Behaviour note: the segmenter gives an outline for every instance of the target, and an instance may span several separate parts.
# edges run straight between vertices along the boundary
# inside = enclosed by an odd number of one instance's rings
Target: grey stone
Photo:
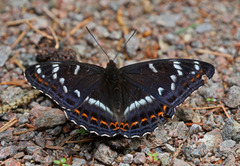
[[[87,161],[84,159],[77,158],[73,158],[72,165],[73,166],[87,166]]]
[[[215,129],[211,131],[207,133],[206,133],[202,139],[199,139],[197,143],[204,143],[209,151],[211,151],[215,148],[217,148],[217,147],[223,140],[223,138],[222,137],[219,129]]]
[[[197,25],[196,30],[196,32],[201,33],[207,32],[212,30],[212,25],[208,23],[205,23]]]
[[[219,98],[221,99],[223,95],[224,97],[224,88],[222,82],[215,82],[217,83],[210,81],[208,81],[208,85],[206,86],[202,86],[199,90],[199,94],[203,96],[205,97],[203,98],[215,98],[215,99]]]
[[[200,133],[198,132],[202,131],[202,127],[201,126],[197,124],[193,124],[190,128],[189,133],[190,135]]]
[[[16,154],[17,154],[17,147],[15,146],[10,146],[6,147],[0,147],[0,160],[2,160],[2,161],[7,158]]]
[[[69,15],[70,19],[71,17],[72,19],[77,21],[80,22],[83,20],[84,16],[83,15],[78,13],[70,12]]]
[[[35,153],[42,154],[43,154],[42,149],[41,147],[37,146],[27,146],[26,148],[27,154],[32,155]]]
[[[161,25],[162,26],[172,28],[170,27],[175,27],[177,22],[181,17],[179,14],[174,14],[164,13],[166,14],[157,15],[159,16],[154,15],[150,16],[149,21],[153,23],[157,23],[157,25]]]
[[[157,160],[158,158],[161,163],[161,166],[166,166],[170,165],[170,158],[169,153],[158,153],[157,156]]]
[[[188,163],[182,160],[175,158],[173,164],[173,166],[190,166]]]
[[[10,46],[6,46],[2,45],[0,47],[0,67],[3,67],[5,63],[9,57],[12,51],[11,47]]]
[[[35,128],[39,129],[42,128],[50,128],[58,125],[63,124],[66,122],[66,118],[64,112],[59,109],[47,107],[43,107],[39,105],[38,105],[34,107],[30,110],[30,113],[32,116],[31,120]]]
[[[86,53],[86,46],[84,45],[75,45],[73,46],[74,50],[78,51],[77,52],[80,56],[84,56]]]
[[[127,154],[122,157],[122,162],[127,164],[131,164],[133,160],[133,155],[129,154]]]
[[[114,160],[117,156],[117,153],[114,151],[109,148],[111,147],[109,147],[104,144],[100,144],[94,154],[94,158],[102,162],[102,163],[110,165]]]
[[[96,30],[99,34],[99,37],[103,37],[106,38],[110,36],[110,34],[106,28],[101,26],[97,26],[96,29]]]
[[[166,150],[167,151],[171,153],[174,153],[176,149],[172,146],[169,144],[165,144]]]
[[[24,114],[19,117],[18,125],[24,124],[25,123],[29,123],[29,118],[28,120],[29,116],[29,113],[28,112],[24,112]]]
[[[19,8],[19,9],[22,8],[28,4],[30,2],[27,0],[20,0],[22,1],[16,0],[9,0],[8,3],[8,4],[12,6],[12,7]]]
[[[222,153],[227,153],[231,152],[231,148],[233,148],[236,144],[236,142],[232,140],[226,140],[222,142],[221,142],[219,146],[219,151]]]
[[[168,33],[163,36],[163,41],[169,44],[172,44],[176,42],[178,38],[177,36],[171,33]]]
[[[240,106],[240,87],[238,86],[232,86],[229,90],[224,100],[224,102],[228,107],[233,108],[237,108],[235,107]]]
[[[3,104],[7,104],[15,102],[15,101],[20,99],[24,94],[23,90],[19,87],[8,87],[7,89],[2,92],[4,93],[1,93],[0,98]]]
[[[194,114],[195,114],[193,110],[191,109],[185,109],[181,107],[180,107],[176,109],[175,114],[180,120],[185,121],[192,121],[193,117],[194,119]]]
[[[240,140],[240,124],[234,120],[230,118],[228,120],[227,118],[225,125],[223,127],[222,132],[222,136],[224,140],[229,140],[233,139],[234,141],[239,142]]]
[[[186,137],[188,133],[188,129],[185,123],[183,122],[170,122],[172,123],[168,123],[170,124],[166,126],[166,130],[169,130],[169,136],[173,137],[177,137],[181,139],[187,138]]]
[[[124,163],[120,163],[119,166],[131,166],[128,164]]]
[[[126,50],[128,54],[128,56],[133,57],[137,56],[136,55],[136,52],[139,47],[140,42],[138,37],[136,36],[138,35],[134,35],[131,39],[126,46]],[[131,35],[131,33],[129,34],[124,36],[126,42],[128,40]]]
[[[36,144],[43,148],[45,147],[45,142],[46,142],[43,136],[41,135],[37,136],[36,135],[35,140]]]
[[[133,163],[136,164],[142,164],[146,162],[146,157],[144,153],[142,152],[138,152],[134,153],[137,155],[133,158]]]

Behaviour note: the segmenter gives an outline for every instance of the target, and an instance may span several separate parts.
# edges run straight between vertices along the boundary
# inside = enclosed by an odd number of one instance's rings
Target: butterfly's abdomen
[[[115,111],[116,110],[120,110],[122,98],[121,93],[122,92],[121,85],[121,77],[119,69],[118,69],[114,63],[115,62],[110,61],[106,69],[105,77],[108,84],[111,96],[111,103]]]

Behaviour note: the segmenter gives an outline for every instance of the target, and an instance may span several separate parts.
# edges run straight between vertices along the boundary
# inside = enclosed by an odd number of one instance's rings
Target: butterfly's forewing
[[[135,135],[141,135],[156,128],[155,117],[163,121],[162,114],[163,112],[172,117],[174,113],[174,107],[180,104],[194,91],[204,84],[204,80],[202,78],[203,74],[210,78],[214,75],[214,68],[211,64],[200,61],[184,59],[168,59],[166,60],[157,60],[134,64],[132,65],[126,66],[120,69],[124,81],[125,79],[129,85],[127,89],[128,89],[129,94],[125,91],[123,92],[129,95],[124,98],[128,100],[123,103],[122,110],[124,114],[123,120],[123,124],[128,123],[126,126],[126,132],[122,128],[122,133],[126,135],[131,137]]]
[[[101,67],[94,65],[87,64],[75,62],[63,62],[65,63],[57,62],[46,62],[48,63],[43,63],[36,65],[30,66],[25,72],[25,76],[29,83],[34,87],[46,94],[55,101],[62,107],[66,109],[71,110],[78,108],[92,90],[96,88],[99,85],[104,69]]]

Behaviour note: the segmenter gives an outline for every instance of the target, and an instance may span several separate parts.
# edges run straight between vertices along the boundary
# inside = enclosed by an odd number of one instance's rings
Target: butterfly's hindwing
[[[26,70],[25,75],[26,79],[30,82],[32,86],[36,87],[39,90],[46,94],[55,101],[61,106],[66,109],[71,110],[78,108],[86,97],[88,96],[91,91],[97,87],[100,82],[104,69],[98,66],[75,62],[48,62],[46,63],[42,63],[38,65],[34,65],[30,67]]]
[[[200,61],[184,59],[167,59],[165,60],[155,60],[126,66],[120,69],[124,78],[133,85],[143,90],[158,100],[163,104],[171,108],[176,106],[180,104],[194,91],[204,84],[201,76],[206,75],[210,78],[214,75],[214,67],[210,64]],[[172,109],[166,114],[172,116],[174,112],[173,113]]]

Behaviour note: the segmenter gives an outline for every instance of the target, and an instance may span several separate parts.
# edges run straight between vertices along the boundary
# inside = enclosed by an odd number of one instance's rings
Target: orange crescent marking
[[[164,104],[163,109],[166,113],[167,106],[165,105]]]
[[[112,129],[115,130],[119,129],[118,125],[117,127],[118,123],[118,122],[113,123],[112,121],[110,124],[110,128],[112,125],[116,128]]]
[[[196,78],[200,78],[200,74],[198,73],[196,76]]]
[[[107,123],[106,122],[101,120],[100,123],[101,124],[103,124],[107,126],[108,127],[109,127]]]
[[[43,81],[42,78],[39,77],[38,80],[38,82],[42,83],[41,82]]]
[[[159,112],[158,114],[159,118],[163,113],[164,112]]]
[[[37,72],[36,74],[35,72],[34,77],[37,78],[38,76]]]
[[[201,68],[200,73],[203,73],[203,70]]]
[[[87,114],[83,113],[82,116],[88,118]]]
[[[151,115],[150,118],[151,119],[156,118],[156,116],[155,115]]]
[[[44,85],[48,86],[50,85],[46,82],[44,82]]]
[[[80,112],[80,111],[76,109],[76,110],[73,111],[76,112],[79,116]]]
[[[141,118],[141,123],[144,123],[142,122],[147,121],[147,118],[143,118],[142,120]]]
[[[196,80],[193,78],[189,81],[194,82]]]
[[[126,127],[127,125],[129,129],[129,127],[128,123],[123,124],[125,123],[121,123],[122,127],[120,127],[121,130],[126,131],[128,130],[124,128]]]
[[[115,128],[117,126],[118,122],[113,123],[112,121],[110,124],[110,127],[112,124]]]
[[[133,122],[131,125],[131,129],[132,127],[133,126],[138,124],[138,121]]]
[[[52,89],[56,91],[57,87],[54,85],[53,84]]]
[[[91,119],[92,120],[96,121],[97,122],[98,122],[97,118],[96,118],[92,116]]]

